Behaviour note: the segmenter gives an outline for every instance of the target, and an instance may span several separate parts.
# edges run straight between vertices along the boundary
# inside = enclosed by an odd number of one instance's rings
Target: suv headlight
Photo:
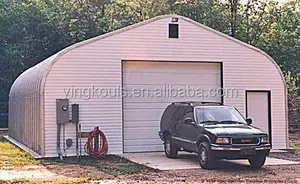
[[[262,137],[261,136],[260,142],[264,144],[269,143],[269,138],[266,136]]]
[[[229,138],[217,138],[216,141],[217,144],[229,144],[230,143]]]

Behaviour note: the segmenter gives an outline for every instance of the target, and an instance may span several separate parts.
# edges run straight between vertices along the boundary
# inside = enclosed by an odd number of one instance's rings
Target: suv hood
[[[247,125],[248,124],[219,124],[215,125],[204,125],[204,128],[209,132],[215,135],[220,136],[236,137],[243,136],[263,135],[267,135],[267,133],[255,127]]]

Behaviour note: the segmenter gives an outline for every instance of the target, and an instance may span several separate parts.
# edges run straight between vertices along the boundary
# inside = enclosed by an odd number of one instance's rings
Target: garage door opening
[[[161,115],[169,104],[175,101],[208,101],[221,102],[221,96],[211,92],[221,89],[221,63],[193,62],[167,62],[123,61],[123,142],[123,152],[140,152],[163,151],[163,145],[158,136]]]

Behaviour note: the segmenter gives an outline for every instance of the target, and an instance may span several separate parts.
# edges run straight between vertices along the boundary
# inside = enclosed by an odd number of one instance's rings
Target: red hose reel
[[[105,135],[100,129],[99,131],[99,127],[95,127],[95,128],[90,134],[88,137],[87,143],[86,143],[84,148],[86,153],[90,155],[92,157],[96,159],[98,159],[106,155],[108,151],[108,143]]]

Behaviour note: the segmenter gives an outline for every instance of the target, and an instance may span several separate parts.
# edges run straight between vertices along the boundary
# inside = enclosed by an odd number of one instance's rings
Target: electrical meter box
[[[56,99],[56,110],[57,120],[57,124],[61,124],[69,122],[70,118],[69,120],[69,100],[67,99]]]
[[[72,104],[72,123],[79,123],[79,104]]]

